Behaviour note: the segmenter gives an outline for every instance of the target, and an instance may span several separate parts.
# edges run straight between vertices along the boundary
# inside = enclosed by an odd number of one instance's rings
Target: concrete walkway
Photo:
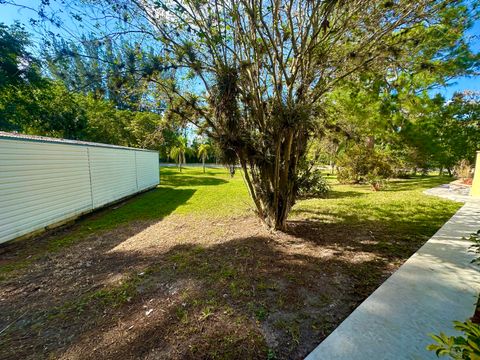
[[[424,191],[425,194],[439,197],[455,201],[464,203],[471,202],[480,204],[480,198],[474,198],[469,196],[470,189],[467,187],[463,187],[453,186],[449,184],[446,184]]]
[[[369,297],[328,337],[305,359],[310,360],[337,360],[424,359],[438,359],[434,353],[426,350],[426,346],[434,341],[427,334],[443,332],[453,335],[452,322],[456,320],[464,321],[473,315],[480,290],[480,272],[478,266],[469,263],[476,256],[468,251],[472,243],[461,238],[480,229],[480,199],[474,200],[463,194],[449,191],[444,186],[426,191],[431,195],[439,196],[462,202],[469,200],[448,222]]]

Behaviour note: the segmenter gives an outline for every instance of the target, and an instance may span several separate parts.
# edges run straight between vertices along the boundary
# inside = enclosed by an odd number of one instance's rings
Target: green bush
[[[480,326],[468,320],[469,321],[463,322],[454,321],[454,328],[464,334],[463,336],[446,336],[443,332],[438,335],[430,335],[437,342],[428,346],[427,349],[435,352],[438,357],[443,356],[448,356],[452,359],[457,360],[476,360],[480,359]]]
[[[326,180],[321,173],[320,169],[316,169],[312,170],[306,170],[300,173],[298,180],[298,195],[301,197],[325,197],[329,191],[330,187]]]
[[[345,151],[339,158],[337,163],[338,169],[337,178],[340,183],[348,183],[352,184],[359,183],[367,183],[371,184],[374,190],[379,190],[384,187],[386,180],[394,174],[388,154],[379,150],[356,144]]]

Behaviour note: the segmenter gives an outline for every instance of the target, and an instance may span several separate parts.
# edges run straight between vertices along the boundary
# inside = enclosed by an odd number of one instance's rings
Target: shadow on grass
[[[0,355],[8,358],[24,359],[49,356],[74,359],[174,358],[191,359],[221,358],[232,359],[265,359],[270,351],[278,359],[302,359],[385,278],[384,263],[377,261],[354,264],[341,257],[319,257],[287,250],[265,235],[234,239],[208,247],[191,244],[177,245],[165,253],[107,252],[118,239],[93,250],[88,258],[73,259],[61,269],[49,265],[36,274],[38,284],[59,279],[59,270],[72,280],[59,283],[47,294],[41,291],[33,291],[27,281],[18,281],[16,286],[24,290],[23,294],[11,295],[4,300],[1,325],[25,310],[19,308],[19,303],[28,303],[28,313],[19,322],[15,322],[0,339]],[[130,277],[119,285],[104,287],[105,280],[115,274],[126,274]],[[81,260],[83,264],[92,260],[92,266],[76,268],[72,265]],[[87,287],[81,285],[87,278],[90,282]],[[145,315],[147,309],[153,309],[149,316]]]
[[[288,239],[258,235],[239,237],[208,246],[199,242],[172,246],[167,251],[152,249],[142,252],[114,250],[117,245],[142,231],[150,222],[141,223],[122,232],[112,232],[63,251],[55,257],[47,257],[34,267],[2,286],[10,291],[3,295],[0,328],[14,323],[0,338],[0,357],[19,359],[38,357],[57,357],[75,359],[170,358],[195,359],[212,358],[265,359],[271,353],[278,359],[302,359],[345,318],[363,300],[390,275],[392,262],[405,261],[446,220],[444,208],[418,210],[421,214],[416,223],[401,215],[402,208],[385,209],[385,218],[373,220],[356,209],[335,223],[312,220],[289,220]],[[329,215],[321,210],[312,212],[320,216]],[[20,322],[14,320],[27,310]]]
[[[22,321],[16,322],[0,339],[0,357],[28,360],[31,356],[76,359],[125,359],[129,358],[194,359],[220,358],[233,359],[264,359],[273,353],[277,359],[302,359],[391,274],[390,257],[406,260],[425,239],[408,240],[403,243],[378,231],[378,222],[360,220],[357,227],[346,227],[344,223],[328,224],[311,221],[290,221],[291,243],[282,243],[262,235],[234,238],[223,243],[206,246],[196,243],[177,245],[164,252],[107,251],[136,230],[119,238],[104,238],[93,251],[58,268],[47,266],[35,275],[38,284],[61,279],[60,269],[71,280],[58,283],[48,294],[32,290],[30,283],[17,279],[16,287],[24,290],[8,296],[3,302],[1,326],[25,310],[18,303],[25,302],[29,311]],[[106,279],[118,275],[127,275],[123,282],[105,286]],[[353,259],[356,253],[370,253],[376,256]],[[80,260],[83,265],[91,260],[91,267],[73,265]],[[307,243],[315,245],[315,252],[308,249]],[[329,254],[325,249],[336,250]],[[81,285],[87,279],[88,286]]]
[[[190,187],[201,186],[208,186],[226,184],[228,181],[219,178],[205,175],[196,175],[192,176],[180,173],[176,174],[169,173],[161,178],[161,185],[176,187],[186,186]]]
[[[0,245],[0,280],[9,272],[26,266],[33,261],[50,252],[54,252],[83,240],[95,233],[109,230],[126,225],[134,221],[145,222],[145,227],[153,220],[159,220],[170,214],[179,206],[185,203],[192,197],[196,190],[192,189],[175,189],[167,187],[159,187],[128,199],[120,203],[114,204],[85,215],[76,220],[74,224],[49,231],[40,236],[18,241],[8,242]],[[124,239],[118,239],[120,243]]]
[[[103,211],[100,211],[92,217],[93,223],[89,224],[90,228],[97,226],[101,228],[110,225],[113,227],[135,220],[143,220],[160,219],[172,213],[176,208],[185,203],[191,198],[196,191],[195,189],[175,189],[171,187],[165,187],[161,186],[147,192],[134,197],[118,205],[114,205],[107,208]]]
[[[357,191],[340,191],[332,190],[327,193],[327,198],[330,199],[350,198],[368,196],[366,193]]]
[[[79,359],[168,358],[196,359],[211,358],[264,359],[273,354],[278,359],[299,359],[305,356],[390,274],[392,261],[404,261],[450,216],[440,202],[433,208],[423,204],[406,210],[394,204],[387,206],[352,202],[347,213],[343,207],[336,212],[320,209],[308,209],[321,220],[289,220],[288,239],[257,235],[236,238],[209,246],[202,246],[200,242],[173,246],[165,251],[153,248],[143,252],[113,250],[119,244],[132,237],[188,200],[196,190],[160,188],[128,201],[115,209],[92,215],[84,235],[90,235],[88,228],[113,229],[52,255],[41,257],[31,268],[2,284],[0,329],[14,322],[0,337],[0,358],[25,359],[43,357]],[[124,222],[133,224],[120,231],[113,228]],[[334,216],[336,223],[327,223],[320,219]],[[240,229],[232,226],[233,234]],[[14,320],[25,313],[19,322]]]
[[[407,254],[411,254],[415,251],[428,239],[460,208],[460,204],[430,197],[421,194],[421,190],[430,188],[447,182],[451,179],[447,177],[419,177],[415,179],[393,181],[388,189],[376,193],[371,191],[355,192],[355,186],[339,187],[330,198],[307,204],[301,204],[291,211],[293,216],[289,223],[288,233],[319,246],[324,246],[338,250],[342,248],[365,252],[374,253],[388,259],[402,258]]]
[[[411,255],[446,222],[460,205],[439,200],[433,203],[417,201],[404,206],[394,202],[388,206],[384,204],[350,202],[349,204],[333,212],[331,207],[311,209],[305,208],[295,211],[296,218],[289,221],[288,233],[318,246],[325,246],[336,250],[343,249],[373,253],[383,257],[392,259],[405,257],[405,254]],[[307,220],[301,218],[304,213]]]

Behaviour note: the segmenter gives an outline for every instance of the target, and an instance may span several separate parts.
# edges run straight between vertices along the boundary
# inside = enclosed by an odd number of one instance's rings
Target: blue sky
[[[432,91],[432,93],[440,93],[447,98],[450,98],[455,91],[472,90],[480,91],[480,79],[479,75],[474,77],[463,77],[457,78],[451,81],[447,87],[440,87]],[[19,9],[18,7],[9,5],[0,5],[0,22],[11,24],[16,21],[18,21],[26,25],[28,30],[29,27],[29,20],[35,13],[25,9]],[[476,21],[472,29],[468,31],[467,36],[471,39],[472,49],[477,52],[480,52],[480,21]],[[37,7],[41,0],[16,0],[15,3],[33,7]],[[68,25],[69,20],[65,19]]]
[[[475,90],[480,91],[480,79],[479,75],[474,77],[463,77],[456,79],[452,81],[451,85],[445,88],[440,88],[435,92],[439,92],[446,97],[451,97],[452,94],[457,91],[468,90]],[[473,27],[467,32],[467,36],[471,39],[472,50],[480,53],[480,21],[476,21]]]

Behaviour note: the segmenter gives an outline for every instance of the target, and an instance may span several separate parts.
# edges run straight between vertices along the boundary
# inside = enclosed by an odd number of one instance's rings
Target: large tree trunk
[[[307,146],[308,131],[311,127],[312,108],[309,102],[300,95],[303,89],[297,89],[297,99],[290,98],[285,100],[278,94],[269,101],[265,101],[257,86],[251,84],[251,78],[244,78],[243,81],[250,85],[254,95],[248,99],[245,107],[240,109],[238,105],[239,90],[238,83],[238,70],[234,68],[225,68],[217,80],[215,96],[211,98],[212,106],[215,110],[217,129],[216,137],[226,163],[232,165],[240,160],[244,177],[260,218],[271,228],[278,230],[286,230],[288,214],[295,202],[297,191],[297,177],[299,164],[304,158]]]
[[[297,193],[297,175],[299,162],[305,154],[307,138],[303,131],[297,130],[290,128],[277,135],[271,147],[275,152],[268,156],[268,149],[259,150],[265,155],[261,158],[253,156],[247,156],[244,152],[240,152],[239,156],[245,179],[248,189],[257,209],[260,218],[266,223],[268,227],[278,230],[286,230],[288,214],[295,202]]]

